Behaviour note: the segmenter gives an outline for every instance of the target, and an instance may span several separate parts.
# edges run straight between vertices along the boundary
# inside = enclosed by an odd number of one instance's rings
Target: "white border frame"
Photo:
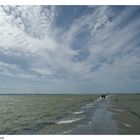
[[[0,5],[140,5],[140,0],[0,0]]]
[[[0,5],[140,5],[140,0],[0,0]],[[100,140],[122,140],[120,139],[130,140],[134,139],[136,140],[140,140],[140,135],[0,135],[0,140],[26,140],[30,139],[37,140],[45,140],[49,139],[54,140],[69,140],[73,139],[82,140],[86,140],[84,139],[91,140],[95,139]]]

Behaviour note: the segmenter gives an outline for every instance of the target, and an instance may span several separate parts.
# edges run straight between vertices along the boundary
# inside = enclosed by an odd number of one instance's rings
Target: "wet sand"
[[[115,95],[111,96],[110,100],[112,105],[112,107],[108,109],[113,112],[113,120],[114,118],[117,122],[118,126],[118,133],[121,134],[138,135],[136,134],[140,135],[140,94],[122,94],[118,95]]]
[[[113,113],[107,109],[111,106],[111,103],[108,97],[107,99],[103,100],[101,99],[95,104],[96,108],[94,108],[94,107],[90,109],[91,112],[93,116],[92,115],[92,120],[87,124],[81,124],[76,128],[73,129],[70,134],[81,134],[86,135],[86,134],[90,135],[95,134],[101,135],[102,134],[118,134],[117,128],[118,130],[118,128],[116,120],[113,119]]]
[[[88,95],[84,96],[80,95],[59,96],[20,96],[22,97],[16,96],[1,96],[1,108],[0,106],[1,111],[1,115],[0,122],[2,122],[0,126],[0,134],[41,134],[45,135],[50,134],[56,135],[60,134],[62,135],[66,134],[71,135],[99,135],[134,134],[140,134],[140,95],[131,94],[127,95],[112,94],[107,96],[105,100],[97,95],[92,95],[94,96]]]
[[[92,121],[91,119],[88,123],[84,123],[84,122],[80,124],[70,132],[67,134],[91,135],[100,135],[104,134],[110,135],[119,134],[117,135],[124,134],[130,134],[128,135],[136,134],[140,134],[140,122],[139,111],[137,104],[140,104],[140,95],[136,96],[132,95],[132,96],[128,98],[129,95],[124,95],[123,100],[116,101],[116,95],[110,95],[104,100],[101,99],[97,101],[99,102],[94,103],[93,105],[88,112],[91,116],[92,113]],[[129,99],[129,103],[128,101]]]

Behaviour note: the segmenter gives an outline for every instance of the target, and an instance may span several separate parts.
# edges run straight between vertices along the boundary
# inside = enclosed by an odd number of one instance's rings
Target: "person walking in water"
[[[101,95],[102,99],[105,99],[106,95],[104,94]]]

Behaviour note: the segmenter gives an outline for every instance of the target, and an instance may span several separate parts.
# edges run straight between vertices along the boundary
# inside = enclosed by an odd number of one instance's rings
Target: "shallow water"
[[[93,106],[93,103],[98,96],[99,95],[0,95],[0,134],[64,134],[71,131],[71,129],[75,127],[80,121],[84,122],[86,120],[87,122],[87,118],[85,115],[87,109]]]
[[[88,123],[82,123],[73,129],[72,130],[70,133],[71,134],[82,134],[86,135],[86,134],[90,135],[95,134],[97,135],[102,134],[118,134],[117,128],[118,130],[117,122],[112,118],[113,114],[108,109],[110,105],[110,103],[108,99],[104,100],[99,99],[101,100],[96,100],[96,102],[95,103],[91,103],[93,104],[92,107],[90,103],[90,107],[89,105],[86,105],[86,107],[89,106],[87,114],[92,114],[89,116],[89,120]]]

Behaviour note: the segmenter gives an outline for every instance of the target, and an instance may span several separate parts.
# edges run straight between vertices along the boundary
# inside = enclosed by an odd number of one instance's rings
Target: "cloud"
[[[139,56],[140,51],[139,46],[140,42],[139,38],[140,32],[139,33],[140,23],[139,16],[135,13],[139,11],[139,7],[131,7],[127,6],[123,8],[111,6],[84,7],[82,6],[77,9],[77,7],[69,7],[76,16],[70,16],[69,18],[70,23],[65,23],[65,17],[70,15],[70,14],[65,8],[57,6],[1,6],[0,10],[0,73],[1,77],[10,77],[14,81],[13,86],[17,84],[20,81],[23,88],[28,83],[28,89],[40,90],[38,89],[48,90],[48,92],[65,92],[69,91],[74,92],[86,92],[101,91],[101,89],[115,91],[122,91],[139,90],[139,88],[135,86],[139,80],[139,71],[140,67]],[[63,26],[58,26],[58,19],[60,19]],[[131,89],[127,87],[134,85]],[[82,12],[85,10],[89,12]],[[77,10],[80,14],[77,14]],[[1,79],[0,83],[2,83]]]
[[[31,65],[35,65],[36,57],[40,57],[41,60],[43,56],[40,56],[41,52],[54,49],[56,46],[56,44],[53,38],[49,37],[49,28],[54,16],[51,12],[53,8],[48,8],[47,12],[47,8],[43,8],[39,6],[21,6],[17,7],[7,6],[5,7],[1,7],[0,12],[0,43],[1,41],[0,49],[0,53],[1,61],[5,61],[6,64],[6,61],[9,65],[12,63],[14,63],[21,67],[24,71],[26,65],[26,70],[29,70]],[[21,23],[19,23],[19,19]],[[24,29],[22,28],[24,25]]]

